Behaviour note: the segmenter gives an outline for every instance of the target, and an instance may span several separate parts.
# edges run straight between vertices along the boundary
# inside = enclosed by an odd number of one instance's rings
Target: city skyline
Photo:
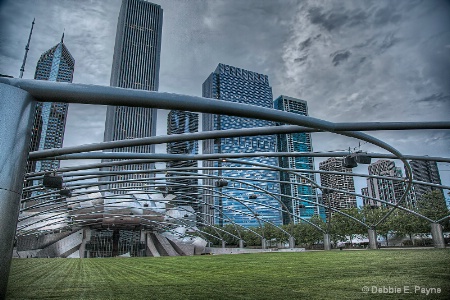
[[[333,121],[448,121],[450,89],[444,78],[449,78],[449,63],[447,57],[450,52],[449,19],[445,18],[450,10],[448,2],[443,1],[411,2],[371,1],[334,3],[313,1],[207,1],[151,1],[163,6],[165,14],[161,60],[160,90],[192,95],[201,95],[201,84],[210,71],[221,62],[268,74],[275,95],[286,94],[308,101],[311,116]],[[40,54],[53,45],[53,41],[60,36],[62,28],[66,28],[66,42],[77,61],[77,70],[73,82],[105,85],[109,84],[116,23],[121,1],[99,2],[43,1],[31,6],[29,1],[3,1],[0,7],[1,24],[0,73],[18,77],[31,21],[36,17],[24,78],[32,78],[34,64]],[[406,154],[448,156],[449,134],[443,131],[382,132],[372,133]],[[102,141],[105,108],[70,105],[65,141],[66,146]],[[357,147],[360,141],[346,139],[330,134],[313,134],[315,151],[341,150]],[[449,164],[439,164],[443,184],[449,183]],[[362,144],[363,150],[379,152],[378,148]],[[157,135],[165,134],[166,127],[158,124]],[[166,118],[162,110],[160,122],[165,123]],[[354,170],[365,174],[364,167]]]

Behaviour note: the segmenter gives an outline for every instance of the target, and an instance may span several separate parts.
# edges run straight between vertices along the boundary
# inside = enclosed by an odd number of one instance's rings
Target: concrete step
[[[167,238],[157,233],[150,233],[153,235],[156,248],[157,248],[159,253],[163,256],[179,256],[179,254],[174,248],[168,240]]]
[[[75,252],[80,246],[82,242],[83,238],[83,230],[78,230],[44,248],[37,253],[37,257],[45,258],[48,257],[66,257],[71,254]]]
[[[152,234],[151,233],[147,233],[147,242],[146,255],[149,256],[157,257],[161,256],[157,249],[155,245],[155,242]]]

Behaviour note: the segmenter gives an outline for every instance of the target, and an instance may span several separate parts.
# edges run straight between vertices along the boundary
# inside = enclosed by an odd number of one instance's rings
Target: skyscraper
[[[68,107],[68,103],[50,102],[38,102],[36,106],[36,111],[35,118],[32,130],[32,137],[30,151],[36,151],[45,149],[58,148],[62,147],[66,122]],[[41,55],[37,64],[34,78],[38,80],[44,80],[62,82],[72,82],[74,70],[75,61],[63,42],[64,38],[64,33],[59,43]],[[60,162],[56,160],[44,160],[40,161],[28,161],[27,168],[27,172],[38,172],[46,170],[53,170],[59,168]]]
[[[198,164],[196,160],[188,160],[186,161],[171,161],[166,163],[167,168],[172,169],[183,168],[183,170],[179,170],[179,172],[185,172],[176,174],[170,171],[166,174],[168,185],[172,193],[178,197],[173,202],[178,203],[181,205],[191,205],[197,213],[199,211],[198,204],[198,178],[188,178],[191,176],[198,176],[197,171]],[[167,135],[199,132],[198,131],[198,114],[190,112],[173,110],[168,113],[167,130]],[[177,141],[167,143],[167,154],[198,154],[198,141]],[[185,174],[187,173],[195,173],[197,174]],[[174,178],[176,177],[184,177],[182,178]]]
[[[270,192],[279,193],[279,184],[269,180],[278,180],[278,171],[259,170],[255,167],[254,170],[239,169],[235,170],[216,170],[205,173],[207,174],[225,178],[229,181],[228,186],[216,188],[212,197],[213,190],[209,191],[205,190],[203,198],[206,203],[203,210],[206,215],[214,211],[215,223],[221,225],[228,222],[228,218],[243,226],[258,226],[259,224],[253,215],[281,225],[281,215],[279,202],[270,196]],[[203,84],[203,96],[210,98],[239,103],[250,104],[268,108],[273,108],[272,90],[269,84],[268,76],[228,65],[219,64],[215,71],[209,76]],[[276,135],[265,135],[265,136],[231,138],[224,138],[213,140],[208,140],[203,143],[203,153],[238,153],[271,152],[275,151],[276,145]],[[204,131],[272,126],[274,122],[238,117],[203,114],[203,127]],[[227,167],[244,168],[250,165],[230,162],[220,162],[204,161],[204,167]],[[277,162],[276,158],[260,157],[245,160],[276,166]],[[245,178],[247,182],[257,185],[260,189],[239,181],[238,178]],[[216,179],[205,180],[203,184],[214,186]],[[269,181],[258,181],[263,179]],[[212,218],[209,222],[213,222]]]
[[[161,6],[142,0],[123,0],[118,20],[110,85],[117,87],[158,91],[163,11]],[[154,136],[156,132],[156,109],[128,107],[124,106],[108,106],[106,118],[104,140],[109,141],[145,137]],[[111,150],[117,152],[154,153],[154,145],[145,145]],[[151,164],[145,165],[111,166],[112,171],[140,169],[151,169]],[[120,184],[110,185],[110,188],[121,188],[132,184]],[[120,178],[124,180],[138,178],[136,174]],[[117,180],[118,176],[112,176],[109,180]]]
[[[406,185],[404,181],[376,178],[367,178],[367,188],[361,191],[363,195],[382,200],[396,205],[406,191]],[[395,162],[388,160],[378,160],[377,162],[373,163],[368,166],[369,175],[374,175],[386,177],[402,178],[403,177],[401,168],[395,166]],[[363,205],[376,206],[386,206],[383,203],[363,197]],[[401,205],[414,205],[414,193],[409,193]]]
[[[332,208],[339,209],[356,208],[356,197],[345,192],[350,192],[355,193],[354,181],[351,175],[353,169],[349,168],[345,168],[343,165],[343,159],[339,158],[330,158],[318,164],[320,170],[350,173],[348,176],[346,175],[328,174],[324,173],[320,174],[321,186],[331,188],[342,190],[342,192],[338,191],[332,191],[330,190],[323,193],[323,203],[327,205],[329,204]]]
[[[409,161],[412,170],[413,180],[437,184],[441,185],[441,181],[439,172],[436,161],[413,160]],[[417,201],[425,194],[430,192],[433,190],[437,190],[444,194],[442,189],[424,185],[416,184],[415,183],[414,188]]]
[[[294,174],[285,172],[280,172],[280,180],[286,182],[292,183],[281,183],[281,193],[291,197],[282,197],[283,202],[296,217],[293,218],[294,223],[298,223],[300,219],[298,217],[309,219],[314,215],[324,211],[319,209],[319,206],[313,203],[317,203],[316,192],[311,183],[305,179],[299,177]],[[311,133],[295,133],[293,134],[283,134],[277,135],[277,152],[312,152]],[[299,114],[300,115],[308,116],[308,109],[306,101],[282,95],[274,101],[274,108],[280,110]],[[285,168],[293,169],[314,170],[314,161],[312,157],[279,157],[279,166]],[[298,171],[304,176],[315,183],[315,177],[313,172],[304,173]],[[286,224],[290,221],[289,215],[283,212],[283,223]],[[301,201],[303,200],[313,201],[311,202]]]

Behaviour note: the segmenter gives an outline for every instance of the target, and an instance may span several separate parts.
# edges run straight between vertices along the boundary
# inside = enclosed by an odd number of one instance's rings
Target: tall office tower
[[[329,174],[324,173],[320,174],[321,186],[331,188],[342,190],[342,192],[329,190],[322,195],[324,204],[336,209],[356,208],[356,197],[345,192],[350,192],[355,193],[354,181],[351,175],[353,169],[343,167],[343,158],[330,158],[318,164],[319,166],[319,170],[350,173],[349,177],[345,175]]]
[[[313,215],[317,215],[322,212],[325,219],[324,211],[319,209],[317,202],[316,191],[310,181],[315,182],[315,174],[310,172],[306,173],[299,171],[305,178],[298,177],[294,174],[286,172],[280,172],[280,178],[282,182],[292,182],[290,183],[280,183],[281,194],[285,195],[282,199],[283,203],[287,206],[290,212],[296,216],[292,218],[295,224],[301,220],[300,218],[310,219]],[[277,152],[312,152],[311,133],[295,133],[293,134],[285,134],[277,135]],[[274,101],[274,108],[280,110],[295,113],[306,116],[308,115],[308,109],[306,101],[282,95]],[[314,159],[311,157],[278,157],[279,167],[291,169],[307,170],[311,171],[314,170]],[[291,221],[288,213],[283,213],[283,224],[287,224]]]
[[[50,102],[38,102],[36,106],[35,118],[32,130],[32,135],[30,151],[36,151],[45,149],[58,148],[62,148],[68,108],[68,103]],[[41,55],[37,64],[34,78],[38,80],[44,80],[62,82],[72,82],[75,62],[74,59],[63,42],[64,33],[59,43]],[[59,168],[60,162],[57,160],[45,160],[41,161],[27,161],[27,172],[38,172],[48,170],[53,170]],[[24,198],[30,195],[24,193]],[[38,184],[38,181],[33,184]]]
[[[191,177],[198,176],[197,171],[198,164],[196,160],[187,160],[183,161],[171,161],[166,163],[167,169],[175,169],[170,171],[166,174],[168,186],[173,194],[177,196],[174,202],[180,205],[188,205],[194,208],[195,212],[199,212],[198,199],[199,201],[198,187],[198,178],[188,178]],[[190,112],[173,110],[168,113],[167,132],[168,135],[190,133],[198,132],[198,114]],[[198,154],[198,141],[177,141],[167,143],[167,154]]]
[[[213,188],[218,178],[206,180],[202,184],[212,186],[211,190],[204,190],[203,199],[205,203],[203,210],[204,215],[215,215],[207,219],[208,223],[215,223],[221,225],[230,220],[244,226],[259,226],[258,220],[254,218],[254,214],[265,220],[273,222],[278,225],[282,223],[282,218],[279,210],[281,206],[277,200],[270,196],[270,193],[279,193],[279,184],[269,180],[278,180],[278,172],[258,169],[246,170],[250,165],[231,162],[218,162],[206,161],[202,164],[206,167],[233,167],[238,169],[232,170],[213,170],[204,174],[222,177],[228,181],[228,186]],[[249,104],[269,108],[273,107],[272,89],[269,84],[268,76],[227,65],[219,64],[215,71],[209,76],[203,84],[203,96],[210,98],[232,102]],[[276,145],[276,135],[263,135],[265,136],[230,138],[225,138],[203,141],[203,153],[238,153],[271,152],[275,151]],[[274,126],[273,122],[262,120],[219,115],[203,114],[203,131]],[[244,160],[277,166],[277,158],[258,157]],[[239,181],[240,177],[256,187]]]
[[[111,76],[110,85],[116,87],[157,91],[159,82],[160,57],[163,11],[160,6],[143,0],[123,0],[118,20]],[[109,141],[155,136],[156,131],[156,109],[128,107],[124,106],[108,106],[105,125],[104,141]],[[128,147],[111,150],[116,152],[154,153],[154,145],[146,145],[142,146]],[[111,171],[130,170],[145,170],[153,168],[150,164],[144,165],[111,166]],[[141,175],[128,175],[126,176],[111,176],[109,180],[121,180],[125,181],[141,178]],[[128,182],[119,184],[110,184],[109,188],[121,189],[134,185]]]
[[[364,191],[362,190],[363,195],[382,200],[396,205],[406,191],[406,185],[404,181],[400,181],[381,178],[367,178],[367,187]],[[369,175],[398,178],[403,178],[401,167],[396,167],[394,162],[389,160],[378,160],[377,162],[373,163],[368,166]],[[364,197],[363,198],[363,205],[368,205],[372,207],[378,207],[385,206],[387,204]],[[402,206],[409,205],[414,205],[414,193],[409,193],[401,204]]]
[[[436,161],[431,161],[411,160],[409,162],[412,169],[413,180],[420,181],[437,184],[441,185],[441,181],[439,172]],[[430,192],[434,190],[440,191],[443,196],[443,190],[439,188],[424,185],[416,184],[414,186],[416,198],[418,201],[425,194]]]

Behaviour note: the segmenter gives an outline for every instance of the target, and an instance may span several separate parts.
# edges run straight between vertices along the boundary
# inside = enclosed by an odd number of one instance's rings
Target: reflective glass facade
[[[441,185],[441,180],[438,167],[436,161],[425,161],[411,160],[409,162],[412,169],[413,180],[427,182],[436,184]],[[438,188],[418,184],[414,184],[416,200],[420,200],[423,195],[435,190],[440,191],[443,195],[443,190]]]
[[[223,193],[221,197],[217,196],[211,197],[212,191],[204,191],[204,213],[214,215],[208,222],[221,225],[229,222],[229,217],[232,221],[244,226],[259,226],[258,221],[253,217],[253,213],[257,214],[259,217],[277,224],[282,224],[279,201],[268,195],[272,192],[279,193],[279,184],[269,180],[278,180],[279,176],[277,171],[255,170],[213,170],[205,173],[225,178],[229,181],[228,186],[222,188],[212,187],[216,193]],[[269,84],[268,77],[265,75],[223,64],[219,64],[215,71],[209,76],[203,84],[203,96],[210,98],[227,101],[255,105],[263,107],[272,108],[273,104],[272,90]],[[227,138],[203,141],[203,153],[237,153],[274,152],[276,147],[276,135],[267,135],[251,137]],[[203,114],[203,130],[205,131],[273,126],[273,122],[261,120],[219,115]],[[248,165],[226,162],[215,162],[205,161],[203,166],[210,167],[214,166],[235,167],[248,167]],[[277,158],[260,157],[260,158],[243,159],[244,160],[278,166]],[[261,190],[241,182],[238,178],[243,178],[251,184],[258,186]],[[207,185],[213,186],[218,178],[204,181]],[[258,181],[253,179],[264,179],[270,181]]]
[[[320,209],[319,206],[313,203],[317,203],[316,190],[306,180],[291,173],[284,172],[280,172],[280,180],[286,182],[292,183],[281,183],[281,193],[289,197],[281,197],[284,203],[295,216],[293,218],[294,224],[300,221],[299,217],[309,219],[314,215],[320,214],[325,219],[325,214],[324,209]],[[312,152],[311,133],[294,133],[292,134],[285,134],[277,135],[277,152]],[[308,109],[306,101],[282,95],[274,101],[274,108],[280,110],[306,116],[308,115]],[[283,168],[305,170],[314,170],[314,159],[311,157],[279,157],[279,166]],[[298,172],[315,183],[315,178],[314,173],[306,173]],[[289,216],[283,212],[283,223],[287,225],[290,221]]]
[[[68,108],[68,103],[50,102],[38,102],[36,106],[35,118],[32,130],[32,138],[30,147],[30,151],[36,151],[45,149],[58,148],[62,148]],[[70,53],[61,39],[61,42],[42,54],[37,64],[34,78],[38,80],[44,80],[62,82],[72,82],[74,69],[75,60]],[[27,172],[38,172],[46,170],[53,170],[59,168],[60,162],[56,160],[44,160],[40,161],[28,161],[27,166]],[[35,185],[39,184],[39,181],[34,181]],[[24,193],[24,197],[30,196]]]
[[[166,176],[171,192],[177,196],[174,202],[180,205],[188,205],[194,208],[195,212],[199,211],[198,202],[198,178],[189,178],[189,176],[196,176],[198,175],[180,174],[172,173],[169,171]],[[198,132],[199,118],[198,114],[184,111],[173,110],[168,113],[167,130],[167,135],[176,134],[191,133]],[[198,141],[178,141],[167,143],[167,153],[172,154],[198,154]],[[166,163],[167,168],[173,169],[184,168],[178,172],[186,172],[197,173],[198,162],[195,159],[190,161],[171,161]],[[184,178],[173,178],[181,176]]]
[[[31,151],[62,147],[68,107],[68,103],[46,102],[37,102],[35,121],[33,126]],[[37,65],[34,78],[38,80],[44,80],[62,82],[72,82],[73,78],[74,67],[75,61],[61,39],[61,42],[41,55]],[[28,170],[32,171],[51,170],[59,167],[59,161],[38,161],[33,169]]]

